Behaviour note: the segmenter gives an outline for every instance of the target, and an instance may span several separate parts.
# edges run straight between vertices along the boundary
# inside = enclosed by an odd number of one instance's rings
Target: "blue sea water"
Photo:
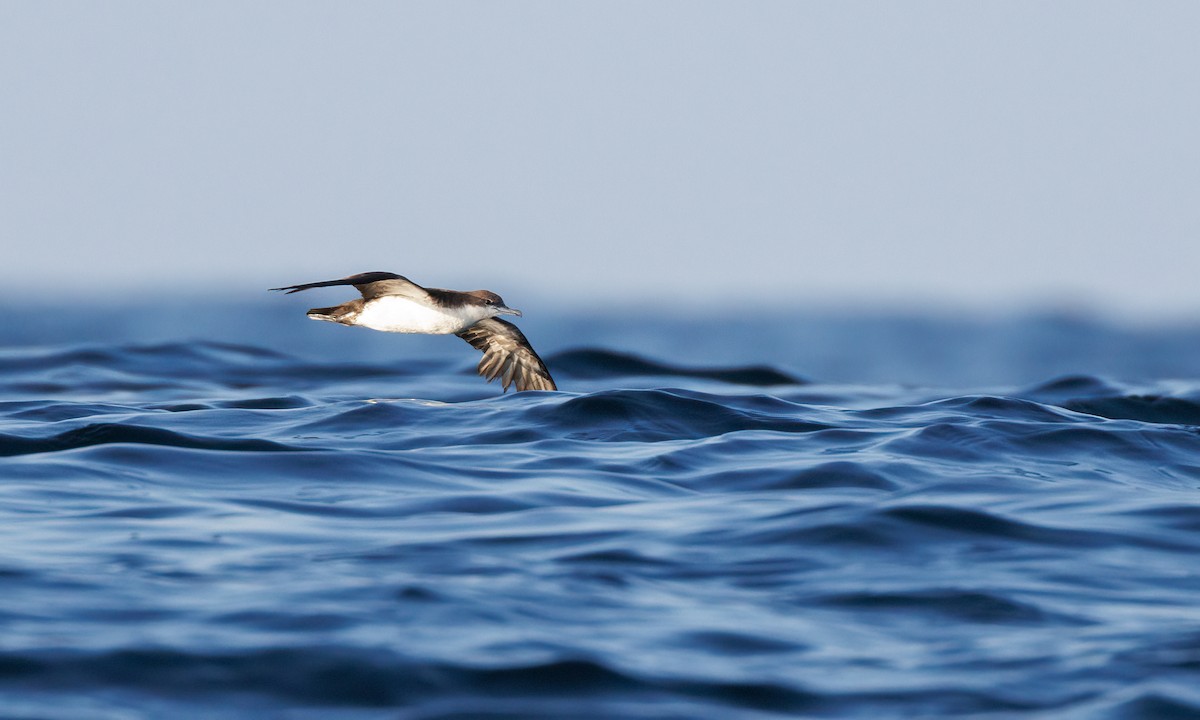
[[[552,370],[562,392],[503,394],[473,374],[476,352],[456,338],[401,337],[307,321],[304,303],[268,296],[245,303],[175,301],[164,307],[105,305],[54,308],[35,318],[8,317],[0,332],[0,716],[7,718],[978,718],[1197,718],[1200,706],[1200,326],[1138,329],[1057,315],[978,318],[806,312],[652,318],[631,309],[593,317],[528,311],[521,324]]]

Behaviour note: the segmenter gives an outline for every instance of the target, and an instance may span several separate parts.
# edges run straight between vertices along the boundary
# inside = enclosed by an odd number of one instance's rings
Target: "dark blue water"
[[[298,305],[267,296],[258,307],[214,304],[56,309],[44,325],[12,318],[0,331],[0,716],[17,718],[789,718],[793,717],[1196,718],[1200,709],[1200,328],[1137,330],[1064,317],[965,319],[788,315],[668,321],[619,312],[590,324],[565,315],[522,321],[564,391],[502,395],[472,373],[476,353],[458,339],[390,336],[307,321]]]

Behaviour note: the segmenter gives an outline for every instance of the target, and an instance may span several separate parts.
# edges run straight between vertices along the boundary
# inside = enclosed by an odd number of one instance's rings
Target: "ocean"
[[[526,304],[519,323],[554,374],[560,393],[503,393],[474,374],[478,353],[457,338],[391,335],[309,321],[301,300],[265,294],[244,301],[175,297],[158,307],[110,302],[43,308],[27,317],[9,308],[0,331],[0,718],[570,718],[1200,718],[1200,325],[1133,326],[1067,313],[992,315],[761,309],[652,316],[635,308],[575,312]]]

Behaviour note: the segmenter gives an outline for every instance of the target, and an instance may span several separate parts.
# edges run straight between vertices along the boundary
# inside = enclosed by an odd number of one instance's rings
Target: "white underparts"
[[[426,305],[398,296],[383,296],[367,302],[353,324],[376,330],[388,332],[429,334],[450,334],[462,331],[480,320],[493,315],[489,308],[471,305],[449,308]]]

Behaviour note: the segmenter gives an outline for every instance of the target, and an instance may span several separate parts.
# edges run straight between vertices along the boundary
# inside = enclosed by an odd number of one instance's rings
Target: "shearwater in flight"
[[[363,297],[333,307],[309,309],[306,314],[311,318],[388,332],[434,334],[456,334],[484,353],[477,371],[489,381],[499,378],[505,392],[514,383],[517,390],[557,390],[556,386],[547,369],[522,332],[515,325],[495,317],[502,314],[523,315],[520,311],[507,307],[499,295],[488,290],[458,291],[422,287],[402,276],[387,272],[367,272],[335,280],[302,284],[271,289],[292,293],[319,287],[353,285]]]

